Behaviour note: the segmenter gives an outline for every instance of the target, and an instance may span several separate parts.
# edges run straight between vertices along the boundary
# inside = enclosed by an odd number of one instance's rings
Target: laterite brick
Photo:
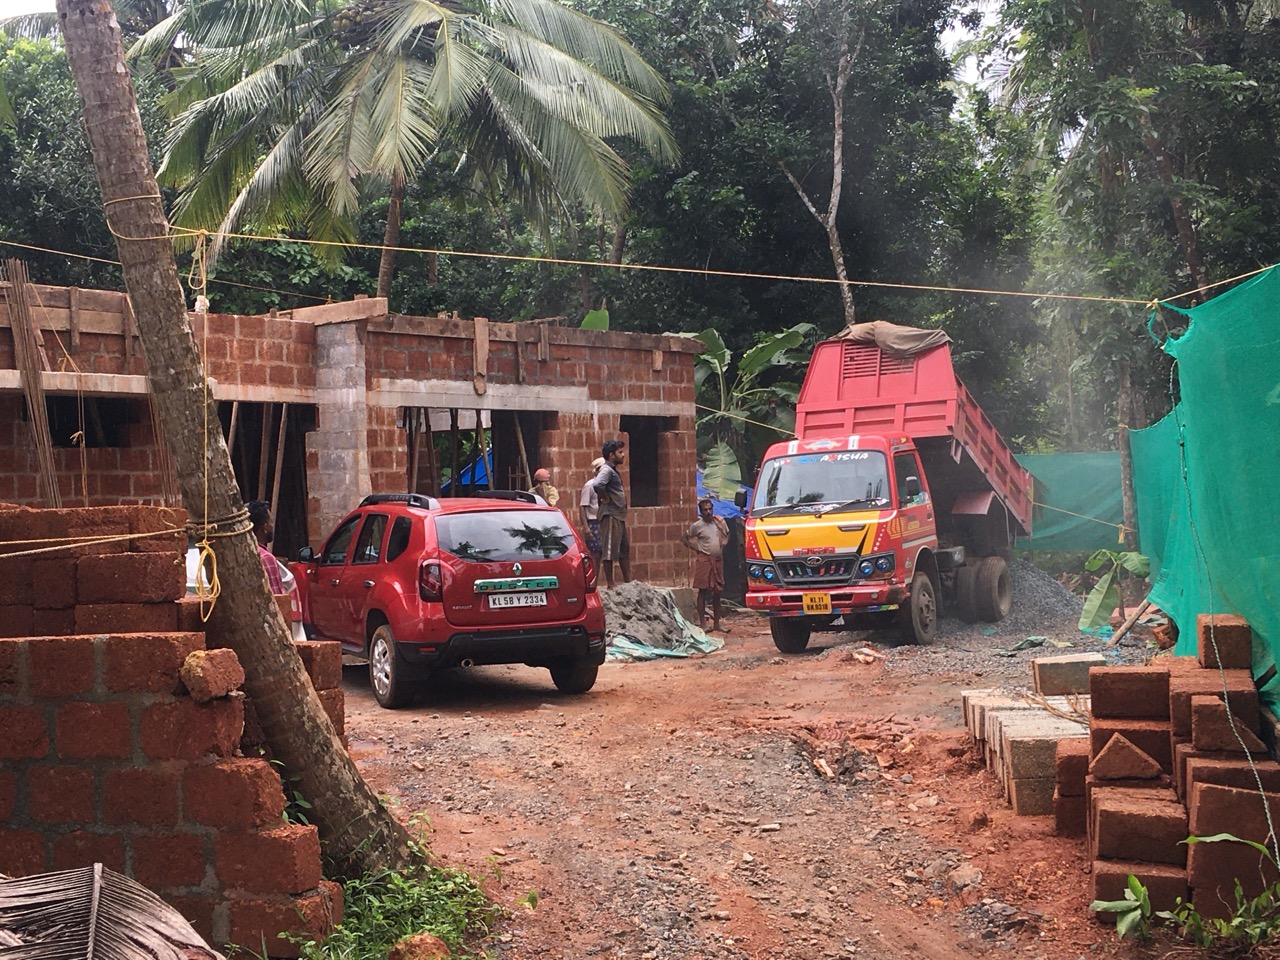
[[[0,760],[39,759],[48,755],[50,746],[46,720],[43,710],[30,707],[10,707],[0,706],[0,731],[5,732],[0,738]]]
[[[1230,670],[1224,671],[1196,669],[1177,673],[1170,679],[1170,714],[1175,736],[1191,738],[1191,697],[1201,695],[1223,696],[1224,686],[1233,711],[1245,716],[1257,716],[1259,712],[1259,701],[1256,687],[1249,670]]]
[[[298,894],[315,889],[322,877],[318,834],[314,825],[286,824],[273,829],[248,833],[219,832],[214,841],[217,874],[223,888],[253,893],[284,894]]]
[[[1169,715],[1169,673],[1166,668],[1155,666],[1108,666],[1091,668],[1089,672],[1090,712],[1094,718],[1155,720],[1167,720]]]
[[[1250,670],[1252,666],[1252,630],[1247,620],[1238,615],[1220,614],[1200,614],[1197,619],[1198,658],[1201,665],[1207,668],[1243,669]]]
[[[52,860],[52,869],[56,871],[89,866],[98,862],[111,869],[121,873],[125,872],[125,854],[123,838],[120,834],[91,832],[86,830],[78,830],[53,839]]]
[[[107,771],[103,776],[103,821],[109,824],[151,826],[176,823],[179,815],[179,792],[180,772],[170,765]]]
[[[1125,899],[1129,875],[1134,875],[1145,885],[1153,910],[1172,910],[1179,898],[1186,899],[1188,895],[1188,871],[1179,867],[1150,863],[1097,860],[1093,862],[1093,899],[1098,900],[1113,901]],[[1116,914],[1098,913],[1098,919],[1114,921]]]
[[[315,691],[321,691],[340,688],[342,678],[342,661],[341,644],[335,641],[294,641],[293,644],[302,660]]]
[[[285,799],[278,774],[267,761],[250,758],[232,758],[211,763],[186,767],[183,786],[185,818],[190,822],[207,826],[244,831],[280,822],[285,806]]]
[[[129,706],[125,703],[90,703],[71,701],[58,708],[56,716],[56,744],[59,755],[64,758],[101,759],[128,759],[132,754]]]
[[[94,786],[92,771],[75,767],[61,765],[57,766],[34,766],[27,770],[28,798],[28,816],[31,821],[48,824],[91,823],[95,820]]]
[[[105,641],[104,669],[106,688],[112,692],[136,692],[172,693],[181,689],[180,670],[187,656],[204,647],[203,634],[168,632],[164,633],[122,633],[107,637]]]
[[[76,601],[76,574],[77,560],[69,557],[55,557],[35,560],[33,566],[31,601],[36,610],[61,610],[74,608]]]
[[[286,933],[299,934],[318,939],[328,934],[341,917],[340,894],[335,905],[332,889],[327,885],[316,893],[305,897],[274,897],[234,898],[229,901],[230,913],[230,940],[235,943],[260,945],[265,942],[266,953],[273,957],[298,957],[300,950],[298,945],[280,936]]]
[[[148,757],[155,760],[181,759],[194,760],[210,756],[231,757],[239,744],[243,723],[243,705],[240,699],[225,698],[205,704],[198,704],[185,698],[171,703],[159,703],[144,708],[141,714],[139,732],[140,745]]]
[[[93,688],[95,677],[95,643],[93,637],[83,636],[33,638],[28,642],[29,688],[32,696],[63,699],[88,693]]]
[[[19,700],[27,695],[27,658],[26,639],[0,639],[0,698],[12,697]]]
[[[78,604],[75,609],[75,628],[77,633],[90,634],[146,632],[160,633],[176,631],[177,619],[177,604],[173,602],[155,603],[128,603]]]
[[[185,567],[177,555],[150,552],[105,556],[89,556],[80,558],[77,565],[77,596],[79,604],[148,604],[175,601],[185,595]]]
[[[28,637],[32,634],[33,618],[33,608],[28,604],[12,604],[10,605],[0,605],[0,638],[19,638]]]
[[[8,829],[0,827],[0,874],[13,877],[18,877],[45,872],[48,868],[47,864],[44,837],[36,831]]]
[[[138,882],[155,891],[198,886],[205,882],[209,866],[206,836],[193,832],[134,835],[131,840],[133,875]]]

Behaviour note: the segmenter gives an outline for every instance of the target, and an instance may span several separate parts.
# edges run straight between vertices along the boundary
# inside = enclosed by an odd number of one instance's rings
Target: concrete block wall
[[[210,943],[266,944],[269,956],[297,956],[297,947],[277,937],[283,930],[322,936],[341,918],[341,888],[322,879],[316,828],[283,822],[285,800],[279,777],[266,758],[240,755],[247,699],[237,688],[243,675],[230,650],[206,654],[206,638],[199,629],[177,630],[200,622],[192,603],[179,600],[186,582],[173,511],[146,507],[37,510],[7,507],[0,514],[0,579],[7,602],[0,609],[0,722],[0,874],[20,875],[101,863],[135,878],[178,908]],[[336,644],[313,644],[302,654],[315,684],[335,684],[342,671]],[[24,541],[92,535],[119,538],[49,556],[13,556]],[[48,613],[62,615],[65,636],[14,630],[25,618],[35,622]],[[140,536],[157,529],[166,532],[160,539]]]

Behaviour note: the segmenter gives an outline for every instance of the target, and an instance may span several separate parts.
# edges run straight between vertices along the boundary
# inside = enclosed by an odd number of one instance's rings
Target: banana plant
[[[768,444],[793,435],[799,384],[792,378],[801,373],[810,353],[802,348],[815,329],[813,324],[799,323],[778,333],[761,336],[755,344],[736,358],[715,328],[685,335],[701,341],[705,349],[695,362],[695,387],[700,415],[697,421],[698,445],[705,455],[704,487],[719,498],[731,499]]]
[[[1150,559],[1139,552],[1125,551],[1119,552],[1103,549],[1095,552],[1084,563],[1086,571],[1094,572],[1109,564],[1105,572],[1100,576],[1086,599],[1078,625],[1082,631],[1099,627],[1108,623],[1111,611],[1121,604],[1118,581],[1125,572],[1136,578],[1146,578],[1150,572]]]

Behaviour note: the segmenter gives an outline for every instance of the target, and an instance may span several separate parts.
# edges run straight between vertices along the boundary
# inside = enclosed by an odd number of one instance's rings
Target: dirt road
[[[1056,960],[1115,954],[1114,933],[1088,919],[1088,869],[1082,842],[1054,838],[1051,818],[1015,818],[969,748],[959,715],[959,690],[989,684],[972,669],[948,674],[859,661],[856,652],[866,639],[847,634],[819,635],[807,655],[782,657],[772,645],[764,621],[739,613],[723,651],[698,659],[606,664],[592,693],[578,698],[558,696],[545,672],[521,667],[482,668],[440,678],[419,705],[396,713],[377,708],[362,670],[347,670],[347,727],[353,756],[376,790],[397,799],[405,816],[421,813],[431,822],[431,847],[442,861],[492,877],[487,888],[511,913],[489,945],[507,960],[541,957],[720,958],[949,958],[993,952]],[[918,662],[944,663],[945,639]]]

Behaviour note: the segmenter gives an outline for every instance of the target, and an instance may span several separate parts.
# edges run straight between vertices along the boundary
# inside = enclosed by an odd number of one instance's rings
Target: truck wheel
[[[803,618],[782,618],[776,617],[770,619],[770,629],[775,646],[783,653],[801,653],[807,648],[811,633],[809,624]]]
[[[1012,611],[1012,588],[1008,563],[1000,557],[995,556],[982,559],[978,566],[976,582],[977,610],[982,620],[993,623],[1002,620]]]
[[[565,657],[549,667],[553,682],[559,691],[568,694],[581,694],[590,690],[595,684],[598,674],[598,664],[590,661],[586,658],[572,657]]]
[[[924,572],[917,572],[912,582],[908,601],[900,609],[899,628],[904,639],[909,643],[924,645],[932,642],[936,635],[938,614],[936,594],[932,580]]]
[[[413,696],[414,687],[408,675],[412,670],[401,658],[396,648],[396,642],[389,625],[383,624],[376,629],[370,641],[368,653],[368,666],[371,686],[376,700],[382,708],[395,709],[408,705]]]
[[[977,603],[977,567],[971,564],[967,564],[956,569],[954,583],[955,595],[956,615],[963,623],[974,623],[979,619]]]

